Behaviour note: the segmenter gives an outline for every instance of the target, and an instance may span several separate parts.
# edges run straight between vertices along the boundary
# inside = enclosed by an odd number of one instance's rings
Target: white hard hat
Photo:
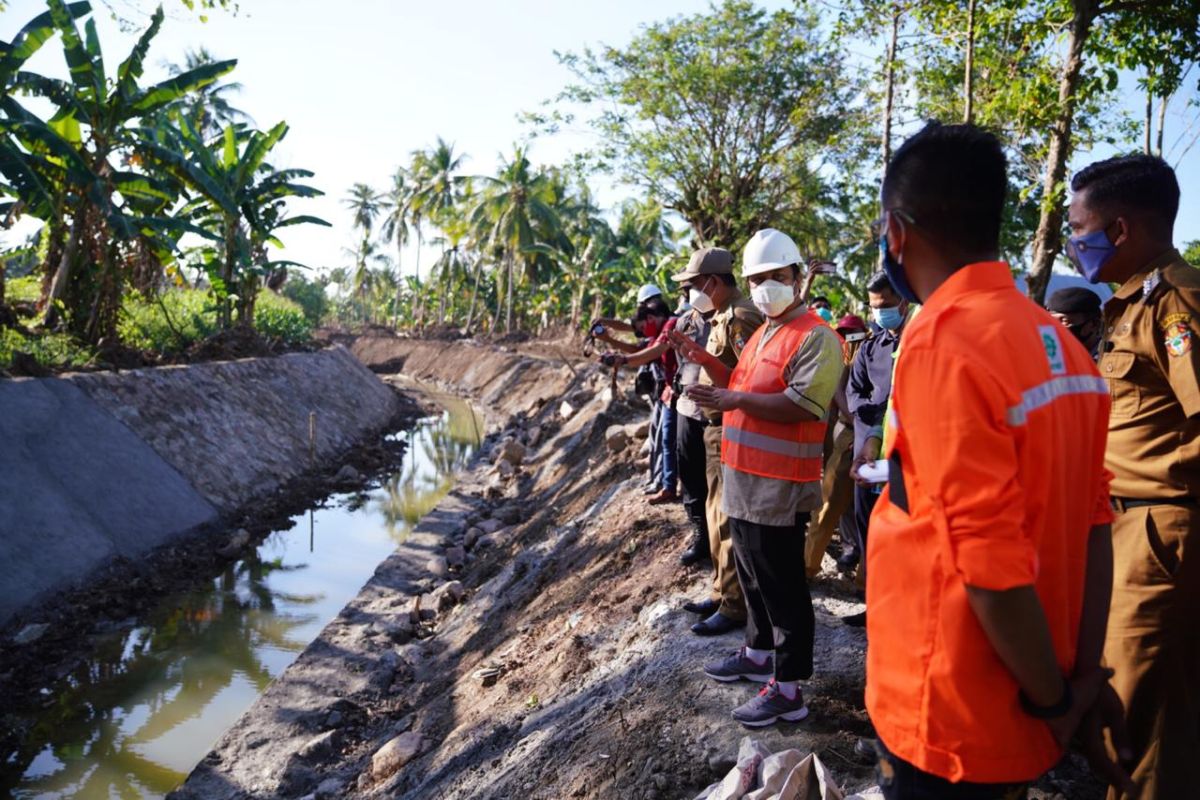
[[[742,253],[742,276],[746,277],[771,271],[779,268],[802,263],[802,258],[797,246],[789,236],[777,230],[768,228],[756,232],[745,246]]]
[[[637,303],[640,304],[653,297],[660,296],[662,295],[661,290],[656,286],[652,284],[645,284],[639,290],[637,296]]]

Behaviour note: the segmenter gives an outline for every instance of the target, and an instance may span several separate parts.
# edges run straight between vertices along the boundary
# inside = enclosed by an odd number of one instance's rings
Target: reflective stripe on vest
[[[797,482],[820,481],[827,422],[823,420],[788,423],[767,421],[738,410],[725,412],[723,419],[722,462],[739,471],[764,477]],[[784,324],[759,350],[759,343],[768,327],[762,325],[752,336],[743,349],[741,358],[729,380],[730,390],[767,394],[783,392],[787,386],[784,375],[788,362],[814,327],[825,324],[821,318],[810,312]]]

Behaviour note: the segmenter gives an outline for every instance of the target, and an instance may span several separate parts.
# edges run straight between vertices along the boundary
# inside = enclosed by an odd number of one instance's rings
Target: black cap
[[[1053,293],[1046,304],[1047,310],[1063,314],[1080,313],[1091,315],[1099,314],[1101,310],[1101,300],[1098,294],[1088,289],[1081,287],[1067,287]]]

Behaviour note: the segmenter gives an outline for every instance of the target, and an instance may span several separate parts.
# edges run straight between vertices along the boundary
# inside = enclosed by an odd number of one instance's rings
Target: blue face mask
[[[886,231],[880,236],[880,249],[882,254],[883,266],[884,271],[892,287],[900,298],[911,303],[920,303],[920,299],[916,296],[908,282],[903,265],[892,256],[889,251]]]
[[[894,331],[902,325],[904,320],[904,316],[901,312],[899,306],[873,309],[872,312],[875,322],[881,327],[890,331]]]
[[[1071,237],[1067,240],[1066,253],[1069,259],[1090,283],[1095,284],[1101,282],[1100,271],[1118,249],[1109,240],[1106,232],[1108,225],[1103,228],[1081,236]]]

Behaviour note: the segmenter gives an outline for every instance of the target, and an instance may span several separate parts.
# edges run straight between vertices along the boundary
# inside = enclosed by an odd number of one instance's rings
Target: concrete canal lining
[[[309,414],[316,413],[315,461],[330,460],[388,424],[400,407],[396,394],[341,346],[325,350],[278,357],[52,378],[0,381],[0,546],[0,626],[41,598],[79,584],[115,557],[134,558],[183,535],[214,524],[260,497],[265,497],[310,468]]]

